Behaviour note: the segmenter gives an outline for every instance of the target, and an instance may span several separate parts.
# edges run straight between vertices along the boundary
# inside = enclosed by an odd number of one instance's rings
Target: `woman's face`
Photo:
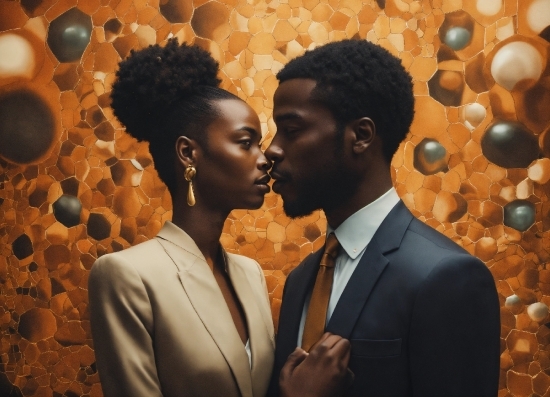
[[[270,191],[268,170],[271,165],[260,149],[261,127],[258,116],[249,105],[239,99],[225,99],[216,102],[220,116],[206,128],[207,140],[206,149],[199,150],[196,166],[197,172],[196,176],[193,180],[197,202],[202,199],[204,204],[211,205],[224,210],[259,208],[263,203],[264,195]]]

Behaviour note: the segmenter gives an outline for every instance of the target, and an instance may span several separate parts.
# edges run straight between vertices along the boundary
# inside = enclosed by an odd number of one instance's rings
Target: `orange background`
[[[118,62],[133,50],[174,37],[206,47],[220,63],[224,87],[246,100],[261,117],[265,149],[276,132],[272,118],[273,94],[277,86],[275,74],[290,59],[315,46],[346,38],[364,39],[380,44],[399,57],[414,79],[416,115],[411,132],[392,161],[392,173],[398,193],[415,215],[484,260],[494,276],[501,304],[501,372],[499,396],[550,395],[550,330],[547,325],[550,300],[550,271],[547,266],[550,250],[550,182],[550,69],[548,58],[550,33],[544,29],[546,0],[209,0],[46,0],[26,1],[0,0],[0,97],[22,92],[44,104],[46,111],[40,120],[51,120],[50,137],[35,127],[14,146],[7,141],[8,118],[28,119],[39,110],[20,107],[0,118],[0,394],[8,396],[101,396],[87,311],[87,278],[94,259],[105,253],[124,249],[154,236],[171,214],[171,201],[165,186],[158,180],[147,147],[126,134],[109,107],[109,94]],[[306,256],[323,245],[326,221],[322,212],[292,221],[283,214],[280,198],[270,192],[261,210],[233,212],[226,222],[221,240],[227,250],[255,258],[263,267],[271,298],[273,315],[276,323],[286,274]],[[496,141],[482,143],[495,122],[518,121],[523,131],[516,145],[498,153]],[[82,205],[75,225],[61,222],[55,206],[64,194]],[[512,202],[527,203],[527,216],[535,216],[523,232],[506,217],[504,207]],[[54,42],[53,30],[72,26],[89,35],[83,44],[77,41]],[[499,49],[518,41],[536,51],[512,60]],[[470,37],[463,47],[449,39],[449,30],[458,27]],[[36,147],[38,155],[27,161],[14,161],[16,149],[24,149],[18,156],[30,155],[26,148]],[[521,149],[526,135],[538,146],[539,154]],[[81,50],[71,59],[66,53],[71,46]],[[535,78],[522,75],[534,64]],[[511,83],[505,78],[516,73],[520,76]],[[513,62],[527,62],[516,71]]]

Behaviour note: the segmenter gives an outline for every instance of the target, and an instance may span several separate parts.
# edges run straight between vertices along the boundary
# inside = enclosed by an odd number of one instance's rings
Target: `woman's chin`
[[[261,208],[264,202],[264,196],[262,195],[263,196],[258,196],[250,200],[245,203],[242,204],[244,205],[238,208],[241,209],[253,210]]]

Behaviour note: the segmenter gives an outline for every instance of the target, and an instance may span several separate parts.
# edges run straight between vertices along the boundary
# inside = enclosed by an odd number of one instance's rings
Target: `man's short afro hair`
[[[402,65],[400,60],[383,48],[365,40],[346,40],[338,42],[330,43],[314,49],[290,61],[277,75],[278,80],[282,83],[288,80],[298,78],[313,79],[318,83],[312,93],[312,99],[327,107],[333,114],[338,124],[342,127],[351,121],[363,117],[370,117],[375,124],[377,133],[383,141],[384,156],[389,163],[397,148],[408,132],[414,116],[414,99],[411,77]]]

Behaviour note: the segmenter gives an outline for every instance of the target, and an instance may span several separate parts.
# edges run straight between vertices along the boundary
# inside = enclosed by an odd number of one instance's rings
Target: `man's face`
[[[283,207],[287,215],[291,217],[305,216],[318,209],[330,210],[339,204],[341,196],[349,194],[350,190],[349,178],[345,168],[344,131],[339,131],[337,123],[329,109],[311,99],[311,94],[317,83],[310,79],[292,79],[284,82],[277,89],[274,96],[274,120],[277,127],[277,133],[264,155],[274,163],[270,174],[275,180],[273,190],[281,195],[284,202]]]

